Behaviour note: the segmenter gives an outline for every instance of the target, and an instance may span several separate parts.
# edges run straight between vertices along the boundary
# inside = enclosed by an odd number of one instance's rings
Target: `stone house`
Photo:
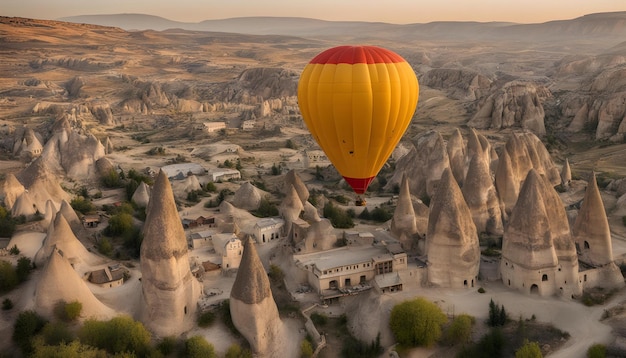
[[[213,246],[216,253],[220,254],[222,258],[222,262],[221,266],[222,270],[231,269],[238,269],[241,262],[243,250],[243,245],[240,239],[233,233],[221,233],[213,235]]]
[[[257,243],[261,244],[269,242],[284,237],[283,229],[285,222],[282,218],[264,218],[258,221],[257,221],[253,228],[254,235]]]

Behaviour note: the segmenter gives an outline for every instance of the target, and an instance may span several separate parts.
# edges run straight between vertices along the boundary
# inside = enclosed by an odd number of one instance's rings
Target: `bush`
[[[483,293],[487,292],[486,291],[483,287],[480,287],[477,291],[482,294]]]
[[[441,336],[441,326],[445,323],[447,319],[445,315],[437,305],[422,298],[418,298],[395,305],[391,312],[390,323],[390,327],[398,343],[404,346],[432,346]]]
[[[82,303],[76,300],[71,302],[67,303],[64,304],[64,311],[63,309],[64,314],[63,319],[67,321],[74,321],[79,318],[82,311]]]
[[[355,227],[352,218],[343,210],[333,205],[332,202],[328,202],[324,207],[323,212],[323,216],[331,221],[331,224],[336,228],[350,228]]]
[[[217,357],[215,353],[213,345],[208,342],[204,337],[200,336],[194,336],[185,340],[185,357],[194,358],[213,358]]]
[[[103,238],[99,239],[96,245],[97,248],[100,253],[106,256],[110,256],[113,252],[113,247],[110,240],[105,237],[101,237]]]
[[[14,329],[12,339],[18,346],[26,356],[30,354],[33,351],[32,338],[41,331],[47,322],[45,319],[34,311],[28,310],[29,311],[24,311],[19,314],[14,324]]]
[[[282,283],[284,280],[285,275],[280,267],[274,264],[271,264],[270,267],[268,275],[271,281],[275,283]]]
[[[59,346],[45,345],[42,338],[37,338],[34,343],[34,351],[30,358],[49,358],[53,357],[66,358],[102,358],[107,357],[106,352],[87,345],[82,344],[77,341],[73,341],[70,343],[61,343]]]
[[[62,322],[49,322],[43,327],[42,332],[42,336],[45,344],[48,345],[56,346],[62,343],[68,343],[72,342],[75,338],[73,334],[66,324]]]
[[[540,347],[537,342],[530,342],[526,339],[524,343],[520,348],[516,350],[515,354],[515,358],[543,358]]]
[[[484,335],[478,343],[471,347],[465,348],[458,353],[457,358],[489,357],[502,357],[505,342],[505,338],[501,330],[497,328],[491,330],[488,334]]]
[[[508,318],[506,311],[503,305],[499,305],[495,304],[493,300],[490,300],[489,307],[489,313],[488,324],[490,327],[503,326],[505,325]]]
[[[82,343],[98,348],[105,349],[109,354],[125,353],[132,353],[138,356],[141,356],[148,352],[150,343],[150,334],[143,325],[142,323],[134,321],[131,317],[125,316],[119,316],[107,321],[100,321],[92,319],[87,320],[79,330],[78,335]]]
[[[92,202],[88,200],[83,197],[75,197],[75,198],[71,200],[70,204],[73,209],[83,214],[88,214],[95,211],[95,207]]]
[[[242,347],[235,343],[230,346],[227,351],[225,355],[225,358],[251,358],[253,357],[252,352],[248,349],[243,349]]]
[[[454,319],[446,333],[446,340],[449,344],[453,345],[458,344],[464,344],[469,343],[471,338],[472,328],[475,322],[474,317],[466,314],[462,314],[454,318]]]
[[[173,354],[176,350],[178,343],[177,339],[176,338],[172,336],[162,338],[157,344],[155,348],[165,356],[167,356]]]
[[[326,325],[328,318],[325,314],[321,313],[313,312],[310,317],[315,326],[317,326],[317,327]]]
[[[11,290],[16,287],[19,282],[17,273],[15,269],[11,263],[7,261],[0,260],[0,292],[6,292]]]
[[[301,342],[301,355],[299,355],[303,358],[307,358],[312,357],[313,353],[313,348],[311,344],[308,340],[307,341],[306,339]]]
[[[604,345],[600,344],[594,344],[588,348],[586,357],[591,358],[605,358],[606,356],[606,348]]]
[[[28,279],[31,272],[33,268],[32,263],[30,258],[26,257],[20,257],[17,262],[16,271],[16,275],[19,283],[26,281]]]
[[[14,305],[11,299],[7,298],[5,298],[2,302],[2,309],[5,310],[9,310],[13,308],[14,306]]]
[[[270,202],[268,198],[264,197],[261,201],[258,209],[257,210],[252,212],[252,214],[258,217],[267,217],[278,216],[279,212],[278,208],[277,207],[274,203]]]
[[[16,246],[18,245],[15,245],[10,248],[9,253],[12,255],[19,255],[20,253],[20,251],[18,247]]]
[[[120,213],[110,217],[108,225],[105,231],[105,234],[111,236],[117,236],[122,235],[127,232],[131,231],[133,227],[133,219],[131,215],[127,213]]]
[[[122,182],[119,175],[115,169],[111,169],[110,171],[105,174],[101,177],[101,182],[104,187],[111,188],[117,188],[122,186]]]
[[[215,319],[215,315],[212,311],[207,311],[202,313],[201,312],[198,316],[197,321],[198,326],[205,328],[208,327],[213,324],[213,323]]]

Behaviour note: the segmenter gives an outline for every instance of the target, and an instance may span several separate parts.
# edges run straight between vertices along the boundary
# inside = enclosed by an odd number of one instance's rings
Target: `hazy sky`
[[[41,19],[55,19],[65,16],[96,14],[137,13],[155,15],[178,21],[197,22],[204,20],[246,16],[291,16],[316,18],[326,20],[351,20],[376,21],[394,23],[424,23],[434,21],[506,21],[524,23],[533,23],[574,18],[591,13],[617,11],[626,11],[626,0],[530,0],[522,1],[488,0],[433,0],[428,2],[420,0],[227,0],[0,0],[0,15],[25,17]]]

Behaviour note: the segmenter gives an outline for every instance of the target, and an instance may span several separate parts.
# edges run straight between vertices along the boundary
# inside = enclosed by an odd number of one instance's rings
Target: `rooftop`
[[[320,270],[326,270],[338,267],[345,266],[367,262],[371,262],[372,258],[385,256],[391,259],[385,247],[377,246],[346,246],[340,248],[314,253],[299,255],[294,255],[294,259],[301,264],[307,266],[315,265]]]

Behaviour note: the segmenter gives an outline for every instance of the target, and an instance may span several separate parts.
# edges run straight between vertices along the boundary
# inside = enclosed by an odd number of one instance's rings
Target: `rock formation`
[[[544,114],[544,110],[540,99],[550,96],[549,90],[542,86],[516,81],[508,83],[496,92],[482,101],[479,108],[476,113],[468,123],[470,126],[481,129],[500,129],[512,127],[518,127],[530,130],[539,135],[545,135]]]
[[[409,153],[398,160],[396,164],[396,170],[385,186],[385,190],[391,190],[395,185],[399,185],[404,172],[409,179],[409,186],[410,192],[418,198],[422,198],[426,196],[431,197],[434,193],[438,182],[444,169],[449,167],[449,160],[444,141],[439,132],[433,131],[428,131],[412,139],[413,145]]]
[[[456,128],[449,139],[446,147],[452,173],[459,186],[463,187],[463,184],[467,170],[466,159],[466,148],[460,130]]]
[[[436,193],[431,201],[430,213],[426,238],[426,253],[428,257],[428,282],[435,286],[456,288],[465,287],[473,287],[477,281],[480,261],[480,249],[476,227],[472,220],[470,211],[465,202],[461,192],[449,169],[445,169]]]
[[[76,301],[82,303],[81,317],[87,318],[106,319],[114,317],[117,313],[112,309],[105,305],[97,299],[89,289],[86,283],[72,267],[71,263],[65,257],[65,252],[54,248],[46,259],[44,267],[37,283],[34,300],[35,302],[35,309],[39,314],[51,319],[54,315],[55,306],[61,301],[68,303]]]
[[[287,233],[287,237],[292,237],[291,233],[292,229],[292,225],[295,220],[297,220],[304,209],[302,202],[294,186],[291,184],[289,185],[290,189],[291,189],[281,203],[279,209],[281,215],[285,221],[285,225]]]
[[[282,193],[289,194],[291,186],[294,187],[303,205],[308,200],[309,196],[309,192],[305,185],[302,181],[298,174],[294,170],[290,170],[285,176]]]
[[[578,278],[578,263],[570,234],[568,221],[563,205],[553,188],[548,185],[535,169],[530,169],[520,192],[519,198],[513,210],[503,238],[502,257],[500,267],[502,278],[505,285],[526,293],[537,293],[543,296],[558,294],[567,297],[578,295],[583,291]]]
[[[474,101],[479,99],[486,95],[492,83],[490,79],[477,72],[463,69],[452,69],[438,68],[429,71],[420,77],[420,83],[432,88],[444,90],[452,98],[463,100]]]
[[[43,222],[42,220],[41,224],[42,226],[47,228],[53,221],[58,211],[53,201],[49,199],[46,203]]]
[[[569,187],[570,182],[571,184],[572,176],[571,170],[568,159],[566,158],[563,166],[560,173],[561,183],[561,185],[565,188]]]
[[[4,204],[7,209],[11,209],[13,206],[16,200],[25,190],[24,186],[18,181],[14,174],[10,173],[5,176],[7,177],[0,188],[0,195],[3,199]]]
[[[271,292],[268,276],[258,256],[254,243],[248,239],[245,244],[243,255],[236,278],[231,291],[230,300],[230,310],[233,323],[239,332],[245,337],[254,353],[261,357],[277,357],[284,356],[286,346],[281,342],[285,337],[283,332],[284,328],[279,316],[277,307]]]
[[[140,207],[147,207],[149,202],[151,189],[150,188],[145,182],[141,181],[132,196],[131,201],[133,202]]]
[[[109,137],[107,135],[104,146],[105,150],[105,154],[108,154],[106,155],[113,153],[114,149],[114,147],[112,142]]]
[[[253,211],[258,209],[262,200],[261,194],[259,190],[249,182],[246,182],[240,186],[240,187],[235,193],[231,202],[235,207],[249,211]]]
[[[466,203],[470,211],[478,233],[486,233],[495,236],[501,236],[503,232],[502,216],[499,198],[495,187],[492,181],[488,165],[483,153],[479,152],[472,157],[465,182],[462,188],[462,193]]]
[[[66,200],[62,200],[59,210],[66,220],[75,235],[80,235],[84,230],[83,225],[76,212]]]
[[[303,253],[306,253],[316,251],[325,251],[333,248],[337,240],[337,236],[335,235],[333,227],[329,219],[322,218],[319,220],[311,223],[304,240],[305,241]]]
[[[409,188],[408,179],[405,175],[403,175],[396,207],[391,221],[390,228],[391,231],[396,237],[401,238],[401,244],[404,249],[408,251],[414,251],[417,246],[417,241],[415,235],[418,234],[416,218]]]
[[[603,277],[599,282],[598,286],[609,289],[614,288],[618,288],[624,286],[624,279],[619,269],[615,264],[613,260],[611,234],[603,202],[596,181],[595,173],[592,173],[585,194],[582,205],[576,218],[573,229],[573,236],[580,253],[580,261],[599,269]]]
[[[23,216],[27,218],[30,218],[38,212],[40,212],[37,205],[33,199],[33,195],[30,191],[25,191],[17,197],[11,209],[11,215],[14,217]]]
[[[17,174],[16,177],[18,180],[31,195],[31,199],[37,208],[45,208],[45,204],[48,199],[58,204],[63,200],[70,200],[70,195],[64,191],[60,184],[59,179],[53,174],[45,163],[43,157],[39,157],[28,166]]]
[[[37,252],[34,258],[35,265],[39,266],[43,266],[51,254],[55,249],[61,251],[66,260],[77,270],[82,273],[88,270],[91,266],[103,263],[103,259],[88,251],[73,233],[64,215],[60,211],[56,213],[54,220],[50,225],[41,247]]]
[[[141,321],[158,336],[177,335],[191,328],[196,318],[197,303],[202,289],[200,284],[190,271],[186,237],[176,207],[172,190],[168,178],[164,172],[160,171],[157,177],[152,191],[152,195],[146,210],[146,218],[143,231],[144,238],[140,250],[140,264],[142,275],[142,288],[140,310]]]

